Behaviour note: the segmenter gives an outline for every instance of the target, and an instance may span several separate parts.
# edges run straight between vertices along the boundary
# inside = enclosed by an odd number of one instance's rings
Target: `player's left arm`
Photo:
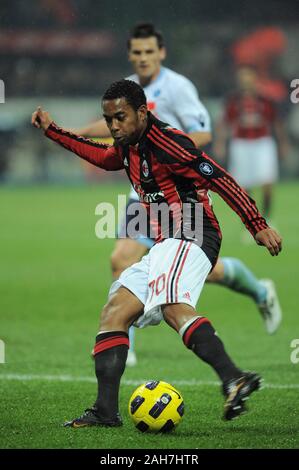
[[[273,229],[269,227],[265,220],[259,212],[254,201],[239,184],[235,181],[231,175],[205,153],[198,150],[191,146],[189,139],[182,135],[174,135],[176,158],[172,154],[171,163],[167,165],[171,172],[179,174],[184,177],[199,181],[202,188],[209,189],[219,194],[224,201],[236,212],[243,222],[258,244],[264,246],[268,249],[272,256],[278,255],[282,248],[282,240],[279,234]]]
[[[205,147],[207,145],[211,142],[212,138],[212,133],[207,131],[206,132],[200,131],[196,131],[198,132],[191,132],[188,134],[194,143],[196,147],[201,148]]]

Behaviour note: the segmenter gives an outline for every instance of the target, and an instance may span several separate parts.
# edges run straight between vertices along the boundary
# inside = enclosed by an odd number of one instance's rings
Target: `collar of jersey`
[[[166,72],[166,68],[162,66],[161,65],[160,71],[158,75],[155,79],[155,80],[151,82],[146,86],[143,88],[149,88],[149,87],[157,85],[158,81],[163,77]]]

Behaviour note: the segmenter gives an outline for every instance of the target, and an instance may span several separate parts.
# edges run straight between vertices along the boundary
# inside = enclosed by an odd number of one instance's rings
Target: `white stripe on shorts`
[[[175,255],[174,260],[168,275],[167,280],[167,302],[174,303],[178,301],[178,284],[180,276],[188,254],[191,247],[191,242],[186,243],[182,240],[177,251]],[[173,274],[171,274],[173,270]]]

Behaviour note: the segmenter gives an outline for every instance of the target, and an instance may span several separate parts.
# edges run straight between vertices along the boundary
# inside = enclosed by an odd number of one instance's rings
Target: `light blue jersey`
[[[144,91],[147,99],[149,110],[155,114],[158,119],[169,124],[174,127],[188,133],[200,131],[207,132],[211,131],[210,117],[206,109],[200,100],[196,89],[192,82],[184,76],[173,71],[168,68],[162,67],[158,76],[155,80],[145,87]],[[127,78],[140,84],[137,74],[133,74]]]

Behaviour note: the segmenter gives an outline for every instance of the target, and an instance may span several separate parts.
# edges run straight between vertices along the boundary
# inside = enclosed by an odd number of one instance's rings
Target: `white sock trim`
[[[98,335],[110,332],[119,331],[117,330],[107,330],[103,331],[99,331],[96,336],[98,336]]]
[[[180,328],[179,333],[182,338],[184,334],[187,329],[193,322],[199,318],[202,318],[202,316],[195,316],[193,317],[189,320]]]

